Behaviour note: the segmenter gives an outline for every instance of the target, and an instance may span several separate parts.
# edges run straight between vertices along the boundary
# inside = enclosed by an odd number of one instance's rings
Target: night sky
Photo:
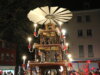
[[[91,9],[95,9],[100,8],[99,3],[97,0],[55,0],[54,5],[56,5],[67,8],[74,11],[75,10],[80,10]]]
[[[28,44],[26,40],[27,40],[28,35],[31,35],[33,33],[32,22],[29,21],[27,17],[28,12],[32,9],[34,9],[34,8],[48,5],[51,6],[58,6],[62,7],[67,8],[72,11],[85,10],[93,9],[97,9],[100,8],[98,0],[82,0],[84,1],[80,0],[0,0],[0,39],[6,40],[10,42],[16,43],[18,45],[17,56],[17,60],[21,59],[22,54],[27,54],[28,52],[27,48],[27,44]],[[19,64],[19,62],[16,63]]]

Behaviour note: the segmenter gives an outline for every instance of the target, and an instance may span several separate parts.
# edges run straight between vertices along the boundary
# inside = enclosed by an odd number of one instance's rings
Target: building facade
[[[16,45],[8,42],[6,41],[0,40],[0,72],[1,70],[4,74],[5,71],[5,73],[9,73],[12,72],[13,74],[14,75],[16,63]]]
[[[66,38],[70,45],[70,51],[73,57],[73,62],[76,61],[76,62],[80,61],[84,61],[84,62],[88,60],[92,61],[90,62],[95,61],[97,63],[98,63],[96,67],[99,66],[100,60],[100,9],[96,9],[94,10],[89,10],[77,11],[73,11],[73,16],[72,20],[71,20],[67,23],[66,24],[64,28],[68,29],[67,30],[67,33],[66,34],[67,38]],[[91,63],[92,65],[96,63]]]

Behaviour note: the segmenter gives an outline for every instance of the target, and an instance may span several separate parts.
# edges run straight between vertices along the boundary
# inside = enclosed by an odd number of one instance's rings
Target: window
[[[83,45],[79,45],[79,57],[84,57],[84,46]]]
[[[6,57],[6,61],[9,61],[10,60],[9,55],[7,52]]]
[[[91,29],[87,29],[87,36],[92,36],[92,30]]]
[[[82,22],[82,16],[77,16],[77,22]]]
[[[0,41],[0,48],[2,48],[2,41]]]
[[[85,17],[86,22],[90,22],[90,17],[91,16],[87,15]]]
[[[88,57],[93,57],[94,56],[93,49],[93,45],[88,45]]]
[[[11,54],[11,61],[14,61],[14,56],[15,55]]]
[[[4,59],[4,53],[1,53],[1,61],[5,60]]]
[[[82,37],[83,36],[83,32],[80,28],[80,30],[78,30],[78,37]]]

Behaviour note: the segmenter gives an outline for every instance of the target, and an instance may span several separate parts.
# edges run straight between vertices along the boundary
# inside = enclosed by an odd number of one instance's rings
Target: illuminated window
[[[83,45],[79,45],[79,57],[84,57],[84,46]]]
[[[94,56],[93,49],[93,45],[88,45],[88,57],[93,57]]]

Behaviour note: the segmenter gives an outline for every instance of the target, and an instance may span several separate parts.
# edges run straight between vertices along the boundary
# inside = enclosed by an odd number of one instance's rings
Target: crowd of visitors
[[[11,72],[1,72],[0,75],[13,75],[13,73]]]
[[[92,70],[92,71],[85,72],[73,71],[70,72],[69,75],[100,75],[100,69],[98,69],[95,71]]]

